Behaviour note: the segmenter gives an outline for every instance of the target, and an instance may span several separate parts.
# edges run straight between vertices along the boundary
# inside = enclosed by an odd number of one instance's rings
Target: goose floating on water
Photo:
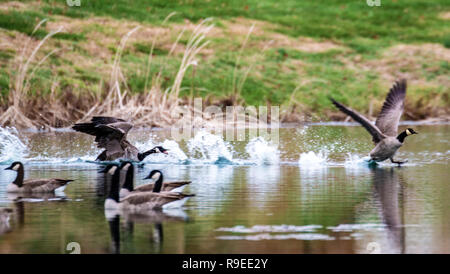
[[[121,184],[122,188],[120,190],[120,199],[128,195],[133,193],[144,192],[149,192],[153,191],[157,192],[164,191],[162,192],[172,191],[181,192],[186,185],[191,183],[191,181],[181,181],[163,182],[163,175],[161,171],[157,170],[151,171],[149,175],[145,179],[154,179],[156,183],[151,183],[138,186],[134,188],[134,168],[131,162],[123,162],[120,168],[123,172],[121,182],[124,182]],[[159,185],[160,189],[156,189]]]
[[[62,190],[66,187],[69,182],[73,181],[73,180],[53,178],[51,179],[30,179],[24,180],[24,165],[20,162],[14,162],[8,167],[4,170],[12,170],[17,172],[17,176],[15,180],[7,186],[7,192],[14,193],[51,193],[58,189]]]
[[[96,116],[92,118],[90,123],[77,123],[71,128],[77,131],[82,132],[96,137],[95,140],[99,148],[103,148],[104,150],[96,159],[96,161],[113,161],[122,158],[134,161],[142,161],[149,155],[155,153],[162,153],[167,154],[169,151],[160,146],[157,146],[152,149],[142,153],[126,139],[128,131],[134,126],[132,124],[122,119],[112,117],[100,116]]]
[[[162,186],[162,182],[157,182],[152,192],[141,192],[130,194],[120,200],[119,191],[120,177],[121,169],[117,166],[112,166],[108,171],[112,176],[110,191],[106,200],[105,201],[105,210],[115,210],[136,213],[144,213],[150,210],[157,209],[161,209],[169,204],[177,202],[177,206],[181,206],[189,197],[196,196],[192,194],[186,194],[175,192],[159,192]]]
[[[371,160],[379,162],[390,159],[392,163],[395,163],[400,165],[408,161],[395,161],[394,156],[397,151],[403,144],[406,137],[413,134],[419,134],[410,127],[398,135],[397,134],[399,121],[403,111],[407,85],[406,84],[406,80],[400,80],[395,83],[388,94],[382,108],[374,126],[369,120],[359,113],[347,107],[331,98],[330,99],[335,106],[344,113],[350,116],[364,127],[372,136],[376,146],[370,153]]]

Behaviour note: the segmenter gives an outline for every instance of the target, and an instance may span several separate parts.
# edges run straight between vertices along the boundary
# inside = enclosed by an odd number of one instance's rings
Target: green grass
[[[328,99],[329,94],[359,110],[365,110],[369,101],[381,102],[392,83],[387,82],[375,71],[354,69],[343,61],[358,59],[355,63],[381,60],[390,47],[401,44],[421,45],[425,43],[436,43],[450,49],[450,24],[439,16],[440,12],[450,11],[450,3],[446,0],[382,0],[382,7],[369,7],[364,0],[343,1],[339,0],[320,1],[224,0],[165,0],[138,0],[134,1],[116,0],[82,0],[81,7],[69,7],[60,1],[43,0],[36,11],[20,10],[0,11],[0,29],[16,31],[30,35],[36,23],[45,17],[55,23],[62,16],[70,20],[87,20],[93,17],[105,17],[124,22],[140,22],[149,26],[161,26],[165,18],[172,12],[178,13],[168,21],[173,24],[183,24],[185,19],[195,22],[208,17],[213,17],[218,28],[227,29],[227,21],[241,17],[267,22],[266,31],[262,36],[251,36],[249,44],[244,50],[239,65],[236,64],[242,41],[233,36],[221,37],[208,37],[213,53],[206,58],[199,58],[199,64],[194,73],[192,67],[187,71],[182,84],[182,96],[188,96],[193,88],[195,95],[221,99],[233,93],[233,74],[237,69],[238,81],[242,78],[248,67],[253,67],[239,93],[246,104],[253,105],[265,104],[288,105],[295,102],[301,105],[301,110],[313,112],[324,119],[324,110],[334,110]],[[115,37],[117,42],[101,45],[112,56],[110,60],[99,60],[97,55],[89,52],[85,46],[90,42],[88,33],[96,31],[109,36],[115,32],[100,24],[87,25],[78,33],[59,33],[52,39],[81,57],[93,61],[96,65],[73,64],[77,59],[65,60],[63,55],[50,59],[53,69],[44,68],[35,78],[32,85],[41,89],[57,75],[63,89],[71,87],[85,93],[97,86],[107,73],[101,74],[112,62],[120,37]],[[438,104],[448,109],[448,88],[441,83],[448,83],[449,63],[445,60],[436,60],[426,56],[413,61],[420,63],[421,69],[406,66],[399,67],[397,72],[408,73],[421,80],[422,86],[410,86],[411,92],[407,98],[416,105]],[[139,41],[127,44],[120,64],[126,76],[128,88],[134,93],[143,92],[146,80],[145,67],[152,43]],[[270,33],[279,33],[291,38],[308,37],[321,41],[331,42],[341,47],[319,53],[307,52],[286,46],[273,46],[263,52],[256,42],[270,39]],[[180,63],[180,53],[169,56],[167,48],[157,45],[153,51],[153,61],[150,73],[150,80],[163,68],[161,80],[164,89],[170,86]],[[10,78],[0,70],[0,87],[4,96]],[[6,65],[12,54],[0,50],[0,62]],[[42,37],[48,32],[41,29],[35,36]],[[187,43],[187,36],[179,40],[182,45]],[[22,1],[29,5],[34,1]],[[440,96],[438,100],[432,100],[436,96]]]

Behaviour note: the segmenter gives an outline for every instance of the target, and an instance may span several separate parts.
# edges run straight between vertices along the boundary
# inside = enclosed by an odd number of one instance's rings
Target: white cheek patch
[[[110,175],[113,175],[117,168],[118,167],[114,166],[113,167],[112,166],[108,172]]]
[[[19,164],[15,164],[17,165],[14,165],[13,170],[16,171],[19,169],[20,165]]]
[[[407,136],[408,135],[411,135],[412,134],[409,130],[408,128],[406,131]]]
[[[155,181],[159,179],[160,177],[160,173],[155,173],[152,177],[152,179],[156,180]]]
[[[124,170],[128,170],[131,165],[132,164],[127,163],[123,168]]]

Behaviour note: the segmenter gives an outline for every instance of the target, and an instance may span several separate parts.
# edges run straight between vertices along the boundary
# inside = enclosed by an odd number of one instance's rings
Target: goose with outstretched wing
[[[376,121],[375,125],[369,120],[358,112],[351,109],[331,98],[330,99],[335,106],[344,113],[348,115],[363,126],[372,136],[372,138],[375,144],[375,148],[369,154],[372,160],[378,162],[390,159],[392,163],[402,164],[408,161],[395,161],[394,156],[397,151],[403,144],[406,137],[413,134],[418,134],[412,128],[408,128],[398,135],[397,132],[400,119],[403,112],[406,93],[406,80],[400,80],[395,83],[388,94],[384,103],[381,111]]]
[[[152,149],[142,153],[133,145],[127,140],[127,135],[133,126],[130,122],[118,118],[102,116],[94,116],[89,123],[77,123],[72,128],[76,131],[95,136],[95,141],[99,148],[103,148],[104,150],[96,159],[96,161],[113,161],[121,158],[136,161],[142,161],[149,155],[155,153],[166,153],[169,151],[160,146],[157,146]]]

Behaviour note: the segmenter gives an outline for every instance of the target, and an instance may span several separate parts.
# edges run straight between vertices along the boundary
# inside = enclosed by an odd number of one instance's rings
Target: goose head
[[[415,131],[411,128],[407,128],[405,131],[407,136],[415,134],[417,134],[419,133]]]
[[[161,171],[157,170],[152,170],[148,176],[143,179],[153,179],[155,182],[154,189],[153,187],[153,192],[160,192],[162,185],[163,179],[163,175]]]
[[[13,162],[9,167],[5,168],[5,170],[9,170],[20,171],[18,170],[23,169],[23,164],[21,162],[15,161],[17,162]]]
[[[159,153],[168,154],[168,150],[164,148],[161,146],[157,146],[152,149],[153,153]]]

